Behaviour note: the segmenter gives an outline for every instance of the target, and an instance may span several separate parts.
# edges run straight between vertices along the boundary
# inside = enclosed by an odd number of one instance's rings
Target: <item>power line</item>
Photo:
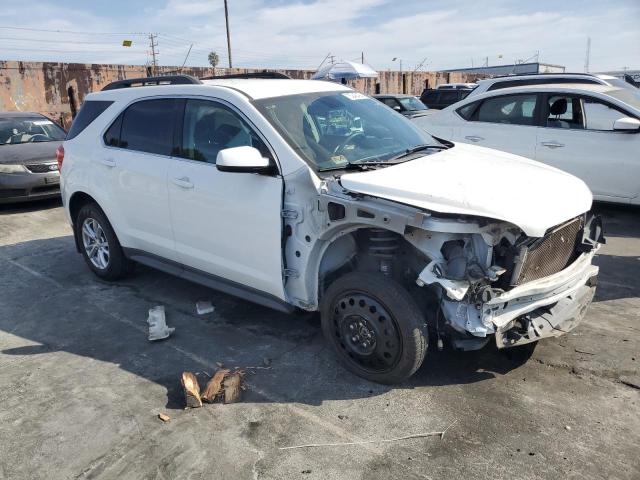
[[[53,33],[65,33],[69,34],[92,35],[116,35],[147,36],[149,33],[139,32],[86,32],[74,31],[62,30],[42,29],[19,27],[0,26],[0,29],[18,30],[25,31],[31,31]]]

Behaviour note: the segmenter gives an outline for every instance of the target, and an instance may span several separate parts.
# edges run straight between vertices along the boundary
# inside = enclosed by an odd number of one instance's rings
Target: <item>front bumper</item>
[[[543,338],[559,336],[568,333],[578,325],[585,316],[587,308],[591,303],[595,294],[595,277],[592,277],[587,284],[583,285],[570,296],[564,297],[552,306],[535,310],[526,315],[511,322],[496,331],[495,340],[498,348],[506,348],[534,342]]]
[[[475,349],[486,343],[488,335],[495,333],[495,339],[499,348],[511,347],[536,341],[542,338],[561,335],[574,328],[582,319],[594,295],[598,267],[591,263],[597,249],[582,254],[569,266],[560,272],[538,280],[532,281],[500,294],[483,303],[472,303],[467,296],[459,301],[454,301],[450,297],[442,299],[442,311],[449,325],[466,340],[459,342],[462,349]]]
[[[49,173],[34,173],[0,174],[0,204],[20,202],[42,199],[60,197],[60,177],[58,172],[51,172]]]

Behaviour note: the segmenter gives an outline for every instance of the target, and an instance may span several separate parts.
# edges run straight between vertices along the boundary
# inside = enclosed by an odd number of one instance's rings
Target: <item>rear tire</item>
[[[354,374],[371,381],[384,384],[396,384],[408,379],[421,365],[426,354],[428,343],[428,333],[424,316],[416,303],[406,289],[393,280],[383,275],[358,272],[351,272],[339,278],[329,286],[323,298],[321,306],[321,320],[324,336],[334,349],[343,365]]]
[[[132,262],[126,258],[115,233],[106,216],[96,203],[88,203],[81,207],[74,224],[74,231],[83,256],[90,269],[99,277],[105,280],[111,281],[123,278],[132,271]]]

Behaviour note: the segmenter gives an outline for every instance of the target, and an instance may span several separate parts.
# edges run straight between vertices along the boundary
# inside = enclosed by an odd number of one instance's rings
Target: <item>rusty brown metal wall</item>
[[[44,114],[69,128],[73,111],[78,109],[87,94],[99,90],[111,81],[147,76],[147,66],[37,62],[0,61],[0,111],[32,111]],[[480,77],[476,75],[462,73],[428,72],[414,72],[380,71],[378,78],[357,80],[348,82],[350,86],[364,93],[408,93],[418,95],[426,88],[449,82],[470,82]],[[216,74],[243,73],[263,70],[235,68],[231,69],[216,68],[186,67],[180,73],[201,77]],[[293,78],[300,79],[309,79],[315,72],[308,70],[276,70]],[[158,67],[158,74],[178,73],[180,67]]]

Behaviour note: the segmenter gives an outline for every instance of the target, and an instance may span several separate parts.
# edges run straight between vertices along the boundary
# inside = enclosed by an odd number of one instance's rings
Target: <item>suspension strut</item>
[[[379,268],[380,272],[387,276],[391,276],[393,273],[393,260],[399,248],[399,244],[398,235],[387,230],[381,229],[371,229],[369,235],[368,251],[371,256],[379,259]]]

